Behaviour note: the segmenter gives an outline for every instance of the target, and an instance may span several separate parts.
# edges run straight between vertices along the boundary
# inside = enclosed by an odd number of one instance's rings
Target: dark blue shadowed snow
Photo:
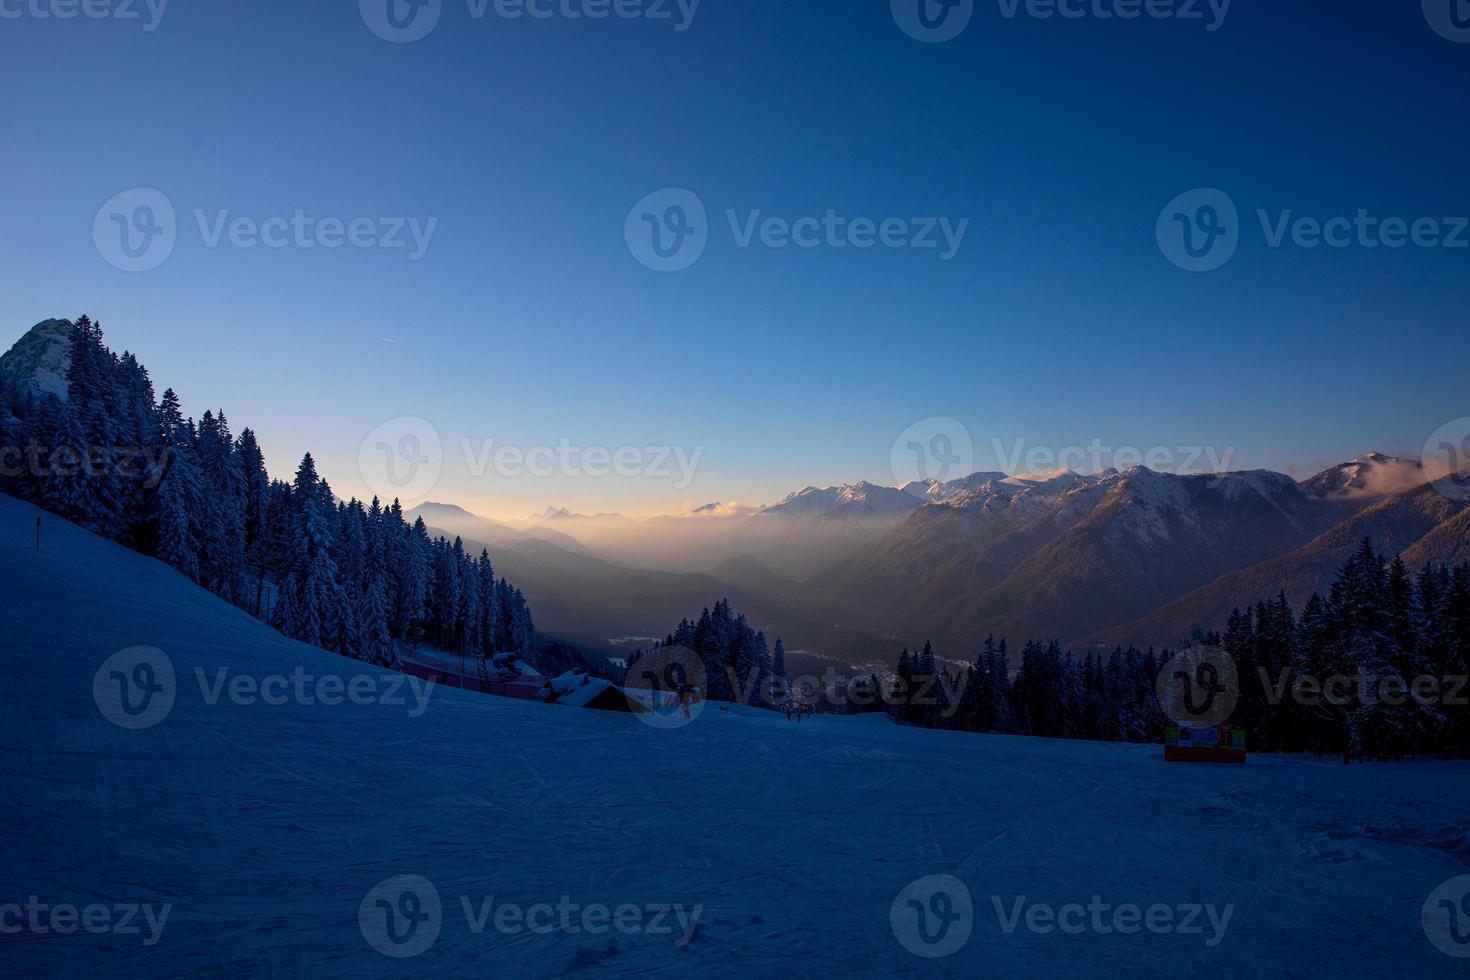
[[[434,689],[425,708],[380,672],[287,640],[156,563],[46,516],[42,552],[34,551],[34,508],[0,497],[0,594],[5,624],[0,885],[0,971],[9,976],[561,976],[1077,976],[1210,977],[1465,975],[1466,963],[1437,952],[1420,927],[1421,907],[1439,884],[1470,871],[1470,765],[1434,762],[1360,766],[1293,758],[1254,758],[1247,767],[1165,766],[1157,748],[936,733],[897,728],[878,717],[787,722],[783,716],[710,707],[688,728],[658,731],[633,718]],[[1234,910],[1217,944],[1205,915],[1202,934],[1034,931],[1001,927],[1020,905],[1201,906]],[[159,719],[154,701],[125,728],[106,719],[94,698],[94,676],[111,656],[138,645],[160,649],[175,672],[175,702]],[[396,694],[404,704],[262,704],[227,692],[207,703],[221,668],[256,682],[303,673],[355,677],[374,698]],[[932,938],[957,905],[924,892],[916,907],[894,901],[916,878],[953,876],[972,896],[969,940],[949,957],[926,960],[907,951],[893,925],[918,944],[917,907]],[[631,907],[623,923],[671,933],[496,930],[495,917],[538,906],[586,906]],[[34,897],[39,904],[93,907],[94,933],[75,923],[14,911]],[[145,704],[136,684],[161,684],[136,655],[121,668],[136,709]],[[427,895],[379,884],[402,874],[425,878],[440,900],[431,924]],[[676,911],[653,917],[665,905],[699,917],[687,944]],[[368,934],[393,951],[424,950],[403,960],[374,951]],[[122,689],[109,668],[100,681],[103,701]],[[132,905],[131,932],[109,931]]]

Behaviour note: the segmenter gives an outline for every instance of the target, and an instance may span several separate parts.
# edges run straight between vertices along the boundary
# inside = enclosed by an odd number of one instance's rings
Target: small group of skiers
[[[799,703],[792,703],[788,702],[785,706],[785,715],[788,722],[792,720],[794,713],[795,719],[799,724],[804,716],[812,713],[812,709],[808,706],[803,705]]]

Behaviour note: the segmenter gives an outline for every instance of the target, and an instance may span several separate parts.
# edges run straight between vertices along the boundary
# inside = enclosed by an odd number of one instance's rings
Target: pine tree
[[[116,442],[109,405],[112,385],[113,359],[102,343],[101,328],[84,315],[80,317],[73,331],[68,372],[68,397],[61,449],[78,462],[76,468],[65,466],[66,473],[57,475],[57,485],[52,500],[75,522],[97,533],[112,536],[121,529],[122,496],[115,465]]]
[[[333,545],[329,520],[330,494],[319,480],[311,454],[307,452],[299,466],[293,486],[292,497],[297,509],[297,535],[291,563],[290,581],[287,587],[292,593],[294,617],[286,626],[287,635],[310,645],[325,646],[340,640],[342,624],[339,617],[344,604],[336,566],[331,554]]]

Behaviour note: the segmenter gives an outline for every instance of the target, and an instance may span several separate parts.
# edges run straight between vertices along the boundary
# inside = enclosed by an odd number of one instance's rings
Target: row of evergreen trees
[[[1400,558],[1386,560],[1366,540],[1340,570],[1327,596],[1313,594],[1297,619],[1283,596],[1249,610],[1233,612],[1223,636],[1210,637],[1239,665],[1243,696],[1235,718],[1264,749],[1340,755],[1344,758],[1395,758],[1419,754],[1470,756],[1470,688],[1464,681],[1470,673],[1470,565],[1427,566],[1413,575]],[[1403,694],[1386,679],[1401,679],[1413,689]],[[1321,691],[1316,689],[1333,677],[1351,680]],[[1303,676],[1317,680],[1317,685],[1292,689]]]
[[[1327,596],[1313,594],[1298,618],[1283,594],[1231,615],[1225,633],[1197,634],[1195,644],[1220,648],[1235,662],[1237,702],[1228,723],[1244,730],[1254,751],[1310,752],[1350,760],[1398,758],[1421,754],[1470,757],[1470,612],[1470,565],[1426,567],[1414,577],[1400,559],[1386,560],[1366,540],[1340,570]],[[1159,704],[1157,682],[1172,653],[1119,648],[1078,658],[1053,643],[1027,643],[1013,671],[1006,642],[988,639],[973,665],[953,671],[938,660],[928,643],[919,653],[903,652],[881,705],[899,722],[925,727],[1049,737],[1157,743],[1171,722]]]
[[[157,402],[147,370],[128,352],[118,356],[104,345],[101,326],[83,315],[73,330],[67,398],[0,381],[0,444],[6,451],[0,489],[165,562],[216,594],[263,619],[294,639],[364,661],[393,666],[399,649],[425,642],[467,658],[483,659],[501,651],[534,656],[534,626],[522,592],[495,575],[488,553],[467,556],[460,540],[431,539],[422,518],[408,524],[400,504],[337,499],[307,453],[290,483],[269,478],[255,434],[248,428],[235,437],[223,411],[186,419],[171,388]]]
[[[683,620],[662,643],[662,648],[678,647],[694,652],[704,675],[704,688],[700,694],[707,700],[742,703],[769,708],[787,697],[783,682],[787,676],[783,641],[778,638],[772,651],[764,634],[751,626],[744,614],[736,614],[726,598],[703,610],[697,621]],[[634,676],[633,668],[645,654],[638,650],[628,660],[629,676]]]
[[[1092,652],[1079,660],[1055,643],[1027,643],[1021,652],[1019,669],[1011,670],[1008,642],[988,637],[973,665],[953,671],[938,661],[929,643],[919,653],[902,652],[889,691],[881,692],[888,711],[899,722],[925,727],[1046,737],[1135,742],[1159,742],[1168,723],[1153,689],[1163,660],[1151,649],[1143,653],[1133,647],[1115,649],[1106,656]]]

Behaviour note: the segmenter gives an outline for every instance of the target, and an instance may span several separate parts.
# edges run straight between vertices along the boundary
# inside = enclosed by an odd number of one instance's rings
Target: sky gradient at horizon
[[[702,0],[686,31],[660,20],[474,17],[464,0],[443,0],[441,23],[422,41],[393,45],[374,35],[354,4],[307,5],[265,0],[249,6],[168,4],[155,30],[117,19],[0,18],[9,139],[0,151],[8,226],[0,345],[46,317],[91,314],[195,415],[212,406],[259,432],[273,475],[287,477],[307,449],[340,494],[369,493],[357,463],[364,437],[394,416],[429,418],[441,439],[444,473],[429,495],[490,516],[521,517],[555,504],[581,512],[667,513],[711,501],[769,502],[809,483],[893,482],[894,440],[921,419],[957,418],[974,440],[974,469],[1012,469],[1006,455],[1079,446],[1210,448],[1232,468],[1272,468],[1300,476],[1371,450],[1416,456],[1435,428],[1465,415],[1469,248],[1272,247],[1259,217],[1447,219],[1469,214],[1470,48],[1436,34],[1418,5],[1233,4],[1219,29],[1176,19],[1006,18],[1003,3],[977,3],[969,29],[947,44],[920,44],[898,28],[888,0],[844,5]],[[937,218],[969,224],[951,261],[930,249],[741,246],[732,219],[821,217],[830,210],[848,219]],[[702,454],[689,486],[674,477],[474,476],[462,445],[480,455],[489,441],[515,447],[674,447]],[[317,218],[436,221],[422,259],[391,248],[208,247],[219,213],[260,221],[300,211]],[[1178,195],[1203,186],[1224,189],[1239,209],[1239,252],[1219,271],[1192,274],[1170,264],[1154,236],[1162,208]],[[642,266],[624,242],[625,221],[640,198],[669,187],[693,190],[708,210],[708,249],[689,269],[662,274]],[[109,265],[93,240],[94,217],[112,195],[137,187],[160,189],[177,211],[177,246],[160,267],[130,274]]]

